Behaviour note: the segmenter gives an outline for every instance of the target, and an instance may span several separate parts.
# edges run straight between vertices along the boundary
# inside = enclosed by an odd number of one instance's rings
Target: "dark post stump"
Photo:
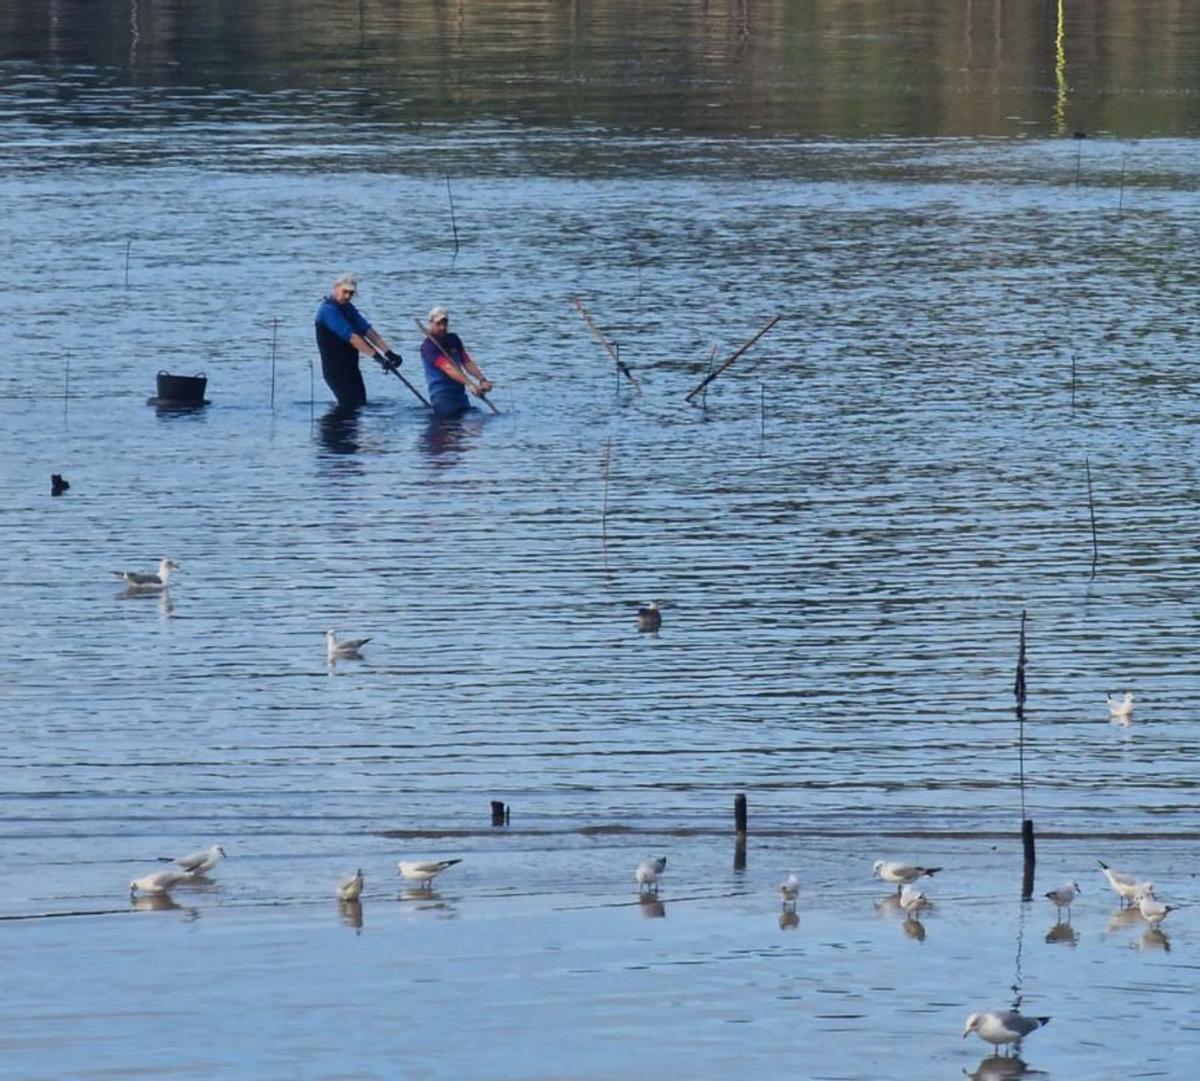
[[[494,827],[502,827],[508,824],[508,809],[502,801],[492,800],[490,805],[491,807],[491,825]]]
[[[1024,861],[1022,893],[1022,900],[1028,901],[1032,899],[1034,885],[1035,857],[1035,846],[1033,820],[1024,819],[1022,823],[1022,838]]]

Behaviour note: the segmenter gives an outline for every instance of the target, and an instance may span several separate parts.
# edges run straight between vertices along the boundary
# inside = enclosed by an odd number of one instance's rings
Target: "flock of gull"
[[[1020,1049],[1021,1040],[1050,1022],[1050,1017],[1026,1017],[1016,1009],[974,1011],[966,1018],[963,1039],[975,1032],[982,1040],[1010,1054]],[[204,880],[226,855],[223,846],[216,844],[179,858],[161,857],[162,862],[173,862],[177,869],[157,871],[130,882],[130,893],[165,896],[172,888]],[[1122,909],[1134,910],[1155,930],[1177,906],[1166,904],[1156,897],[1154,882],[1117,870],[1098,860],[1100,870],[1121,901]],[[942,868],[879,860],[872,867],[872,876],[897,887],[895,904],[913,921],[921,910],[933,905],[926,893],[914,885],[921,879],[933,877]],[[424,890],[431,890],[435,878],[462,860],[453,859],[419,861],[399,860],[396,874]],[[641,901],[656,901],[667,864],[666,856],[643,859],[633,870]],[[796,927],[801,883],[795,874],[789,874],[778,887],[783,913],[781,927]],[[1065,911],[1069,920],[1071,907],[1083,890],[1073,880],[1043,895],[1055,906],[1060,922]],[[354,904],[360,900],[366,880],[361,868],[336,883],[336,897],[341,902]]]

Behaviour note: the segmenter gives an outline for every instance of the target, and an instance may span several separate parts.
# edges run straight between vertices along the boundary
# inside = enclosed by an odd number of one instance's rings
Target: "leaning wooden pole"
[[[1085,456],[1085,467],[1087,483],[1089,512],[1090,516],[1093,554],[1091,569],[1091,578],[1095,577],[1098,558],[1098,547],[1096,525],[1089,458]]]
[[[775,315],[743,345],[691,390],[685,397],[685,401],[690,401],[708,385],[745,353],[780,320],[781,316]]]
[[[619,373],[624,375],[629,382],[633,385],[639,395],[643,393],[640,383],[629,367],[621,360],[617,350],[595,323],[580,300],[576,298],[574,303],[579,313],[589,328],[613,361]]]

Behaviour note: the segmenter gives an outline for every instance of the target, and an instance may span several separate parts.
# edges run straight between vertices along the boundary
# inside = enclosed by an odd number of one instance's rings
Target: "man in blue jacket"
[[[357,291],[357,280],[352,274],[342,274],[333,283],[330,295],[324,299],[317,311],[315,319],[316,340],[321,357],[323,377],[342,407],[354,408],[366,404],[367,398],[358,360],[360,354],[370,357],[383,354],[383,367],[387,370],[398,368],[402,360],[351,302]]]
[[[445,308],[439,306],[433,308],[429,314],[427,325],[427,336],[422,344],[421,353],[431,404],[436,415],[440,417],[458,415],[470,409],[467,391],[479,397],[492,390],[492,385],[466,350],[459,336],[449,331],[449,314]]]

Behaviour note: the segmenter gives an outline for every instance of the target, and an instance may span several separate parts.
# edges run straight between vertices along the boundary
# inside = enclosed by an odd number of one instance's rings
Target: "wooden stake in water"
[[[270,396],[270,404],[273,411],[274,406],[275,390],[276,357],[278,318],[272,318],[273,331],[271,351],[271,373]]]
[[[607,532],[606,523],[609,498],[610,471],[612,442],[611,435],[607,441],[604,465],[604,478],[602,516],[602,546],[605,574],[611,575],[608,561],[607,548]]]
[[[1024,759],[1024,706],[1026,699],[1026,611],[1022,610],[1018,660],[1014,684],[1014,693],[1018,721],[1019,787],[1022,825],[1022,838],[1024,861],[1022,892],[1022,900],[1029,900],[1032,896],[1035,861],[1033,823],[1026,815]]]
[[[452,228],[455,257],[459,252],[459,240],[457,230],[454,203],[450,179],[447,172],[445,178],[448,196]]]
[[[1077,142],[1077,163],[1075,181],[1075,186],[1078,188],[1080,184],[1081,174],[1081,160],[1083,140],[1086,137],[1084,132],[1078,130],[1074,132],[1074,137]]]
[[[1096,525],[1090,469],[1090,460],[1085,456],[1085,467],[1087,482],[1089,512],[1090,516],[1093,552],[1093,556],[1091,568],[1091,578],[1095,577],[1098,558],[1098,549]]]
[[[1077,359],[1077,354],[1072,353],[1071,362],[1071,408],[1073,413],[1076,403],[1076,381]]]
[[[315,384],[313,362],[310,355],[308,363],[310,375],[310,425],[315,418]]]
[[[746,841],[748,829],[748,823],[747,800],[745,794],[740,793],[735,796],[734,808],[735,828],[735,839],[734,870],[739,871],[745,870],[746,862]]]
[[[127,290],[129,286],[130,253],[132,241],[131,239],[127,241],[125,257],[124,274],[124,286]]]
[[[1123,199],[1126,171],[1126,165],[1127,155],[1122,154],[1119,195],[1118,215],[1119,219],[1123,213]]]
[[[706,377],[710,377],[715,364],[715,360],[719,346],[715,343],[710,353],[710,358],[708,368],[706,373]],[[707,406],[707,387],[706,385],[701,397],[701,405],[704,410]]]
[[[641,397],[642,391],[640,383],[629,367],[621,361],[619,353],[614,344],[605,335],[596,324],[579,298],[575,298],[574,304],[582,319],[613,361],[619,374],[623,375],[634,387]]]
[[[760,383],[760,457],[764,455],[765,449],[765,384]]]

